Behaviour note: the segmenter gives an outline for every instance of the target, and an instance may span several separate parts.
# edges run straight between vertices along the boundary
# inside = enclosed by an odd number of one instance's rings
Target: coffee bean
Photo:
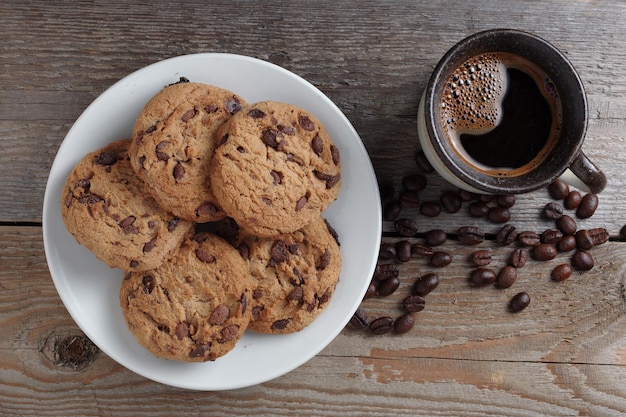
[[[446,212],[451,213],[455,213],[459,212],[462,206],[462,201],[457,192],[449,190],[445,190],[442,194],[440,198],[440,202],[442,207]]]
[[[624,225],[620,230],[619,237],[620,235],[620,240],[626,240],[626,225]]]
[[[425,176],[418,174],[411,174],[413,175],[408,175],[402,178],[402,184],[405,189],[409,191],[419,192],[425,189],[427,182],[427,180]]]
[[[576,232],[574,236],[576,241],[576,246],[578,249],[587,250],[591,249],[594,245],[592,237],[588,230],[583,229]]]
[[[425,237],[426,243],[430,246],[439,246],[446,242],[447,238],[446,232],[440,229],[435,229],[429,231],[425,233]]]
[[[383,211],[385,220],[390,221],[395,221],[400,216],[402,208],[400,204],[399,200],[393,200],[386,204]]]
[[[472,263],[477,266],[485,266],[492,262],[492,256],[490,252],[488,250],[482,249],[483,250],[478,250],[472,253],[470,257]]]
[[[563,181],[557,179],[552,183],[548,186],[548,190],[549,194],[553,199],[558,200],[563,200],[568,194],[570,190],[569,185]]]
[[[469,202],[477,199],[478,195],[474,193],[461,189],[458,192],[459,198],[464,202]]]
[[[488,205],[485,203],[479,201],[475,201],[475,202],[470,203],[468,207],[468,211],[471,217],[480,218],[487,217],[489,213],[490,209]]]
[[[422,256],[432,256],[434,252],[434,251],[431,247],[417,243],[413,244],[412,243],[411,251],[413,255]]]
[[[582,194],[578,191],[574,190],[569,193],[568,194],[564,201],[564,207],[570,210],[577,209],[579,206],[582,200]]]
[[[422,172],[427,173],[431,173],[435,170],[434,169],[425,155],[423,151],[419,150],[421,151],[416,152],[415,157],[415,161],[417,166]]]
[[[528,251],[522,248],[517,248],[512,252],[510,260],[511,267],[512,266],[516,268],[522,268],[526,263],[528,259]]]
[[[356,311],[348,323],[348,327],[355,330],[360,330],[366,328],[369,324],[369,319],[365,311],[361,309],[357,309]]]
[[[376,319],[371,322],[369,326],[371,332],[376,335],[380,335],[385,334],[389,332],[393,329],[393,325],[394,321],[392,317],[385,316]]]
[[[394,259],[396,256],[396,250],[395,245],[388,243],[383,243],[380,245],[379,254],[379,259]]]
[[[416,192],[404,190],[405,191],[400,192],[399,197],[399,201],[402,208],[414,209],[419,207],[421,200],[419,196]]]
[[[405,297],[402,303],[403,308],[407,312],[417,312],[422,311],[425,307],[425,300],[422,296],[418,295],[412,295]]]
[[[498,232],[496,236],[496,243],[501,246],[507,246],[513,243],[517,238],[518,233],[515,227],[510,224],[507,224],[501,228]]]
[[[556,244],[560,241],[563,236],[563,232],[562,232],[558,229],[554,228],[556,229],[547,229],[541,234],[540,239],[542,243],[555,244]]]
[[[383,207],[391,201],[394,197],[395,193],[395,189],[393,184],[388,182],[386,183],[379,184],[379,194],[381,199],[381,203]]]
[[[438,286],[439,282],[439,276],[435,273],[427,273],[416,280],[414,284],[412,289],[412,293],[417,295],[424,296],[428,294],[434,290]]]
[[[510,208],[514,206],[516,201],[516,199],[515,195],[509,194],[511,195],[498,195],[496,198],[496,202],[498,206],[506,208]]]
[[[582,271],[586,271],[590,270],[594,267],[595,263],[591,253],[585,250],[577,250],[572,257],[571,262],[572,266],[577,269]]]
[[[565,280],[571,276],[572,272],[572,267],[568,264],[560,264],[553,269],[551,273],[551,279],[555,281],[560,282]]]
[[[511,216],[509,209],[505,207],[501,207],[490,207],[488,214],[488,219],[494,223],[505,223],[510,220]]]
[[[394,323],[394,331],[399,334],[403,334],[409,332],[414,326],[415,320],[412,314],[407,313],[397,318]]]
[[[470,281],[473,285],[478,286],[484,286],[492,284],[495,282],[497,277],[495,272],[493,270],[484,268],[479,268],[472,271],[470,275]]]
[[[372,280],[369,285],[363,298],[365,300],[373,297],[376,296],[377,292],[377,288],[378,282],[377,280]]]
[[[582,199],[579,205],[576,210],[576,216],[581,219],[585,219],[591,217],[595,212],[599,204],[599,197],[595,194],[586,194]]]
[[[387,264],[378,264],[375,269],[374,275],[374,279],[381,281],[391,277],[399,277],[399,267],[395,264],[389,263]]]
[[[576,238],[572,235],[567,235],[562,238],[557,244],[557,248],[559,252],[568,252],[575,249],[577,245]]]
[[[489,203],[495,200],[496,199],[496,195],[488,194],[480,194],[478,197],[479,201],[481,201],[485,203]]]
[[[517,278],[517,269],[511,265],[507,265],[503,267],[498,273],[496,279],[496,285],[500,288],[509,288],[513,285]]]
[[[429,217],[436,217],[440,215],[441,211],[441,205],[437,202],[432,201],[428,201],[421,204],[419,210],[422,215]]]
[[[540,244],[540,237],[536,232],[530,231],[523,231],[518,234],[518,242],[519,242],[524,246],[536,246]]]
[[[530,303],[530,296],[525,292],[520,292],[513,297],[510,301],[509,306],[509,310],[514,313],[519,312],[527,308]]]
[[[541,243],[533,248],[532,252],[532,256],[534,260],[541,261],[545,261],[553,259],[556,257],[557,253],[556,247],[554,245],[545,243]]]
[[[415,236],[418,231],[418,227],[416,222],[411,219],[406,218],[402,218],[395,221],[394,226],[395,230],[401,235],[407,237],[411,237]]]
[[[577,224],[575,220],[570,216],[565,214],[560,217],[555,223],[557,228],[565,235],[572,235],[576,232],[577,228]]]
[[[457,235],[459,242],[465,245],[476,245],[484,241],[485,235],[484,231],[478,227],[469,226],[465,226],[458,229]]]
[[[547,219],[551,219],[555,220],[559,218],[563,215],[563,206],[557,203],[552,202],[547,204],[546,204],[542,212],[542,216]]]
[[[398,288],[400,284],[399,278],[394,276],[395,277],[390,277],[383,280],[378,284],[377,290],[377,294],[384,297],[388,296],[394,293]]]
[[[408,262],[411,258],[412,254],[412,250],[411,243],[406,240],[401,240],[396,243],[396,256],[399,261],[404,262]]]
[[[438,251],[434,252],[430,259],[429,264],[434,267],[443,267],[449,265],[451,262],[452,257],[451,257],[450,253],[442,251]]]
[[[594,245],[599,245],[605,243],[609,240],[610,236],[606,228],[593,228],[588,230],[590,231],[589,232]]]

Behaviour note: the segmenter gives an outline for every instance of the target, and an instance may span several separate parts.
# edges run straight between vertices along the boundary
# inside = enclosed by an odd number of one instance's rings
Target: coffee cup
[[[588,114],[586,95],[580,78],[572,65],[563,54],[548,42],[533,34],[513,29],[493,29],[474,34],[454,45],[437,64],[421,97],[417,118],[419,140],[422,150],[431,164],[446,180],[460,189],[483,194],[518,194],[532,191],[548,185],[556,179],[560,179],[586,192],[598,193],[606,186],[606,176],[581,150],[586,133]]]

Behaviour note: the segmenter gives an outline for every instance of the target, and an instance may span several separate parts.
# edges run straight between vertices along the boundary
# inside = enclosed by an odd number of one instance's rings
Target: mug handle
[[[580,152],[568,169],[560,178],[561,180],[586,192],[596,194],[600,192],[605,188],[607,181],[605,174],[582,152]]]

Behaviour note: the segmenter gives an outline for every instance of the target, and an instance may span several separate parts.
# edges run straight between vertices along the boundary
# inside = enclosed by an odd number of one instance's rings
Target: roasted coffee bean
[[[510,224],[507,224],[501,228],[498,232],[496,236],[496,243],[501,246],[507,246],[511,244],[516,241],[518,233],[515,227]]]
[[[383,280],[378,284],[377,289],[377,294],[384,297],[388,296],[394,293],[398,288],[400,284],[400,281],[398,277],[390,277]]]
[[[472,253],[470,257],[471,262],[475,265],[478,266],[485,266],[491,263],[492,259],[492,255],[488,250],[484,249],[480,250],[478,250]]]
[[[423,151],[419,150],[421,151],[416,152],[415,157],[415,162],[417,166],[422,172],[427,173],[431,173],[435,170],[434,169],[425,155]]]
[[[505,207],[501,207],[490,207],[488,214],[488,218],[491,222],[496,223],[505,223],[510,220],[511,216],[509,209]]]
[[[381,199],[381,203],[383,207],[391,201],[393,200],[395,193],[395,189],[393,184],[391,183],[381,183],[383,184],[379,184],[379,194]]]
[[[619,235],[621,240],[626,240],[626,225],[624,225],[620,230],[620,231]]]
[[[395,319],[394,326],[394,331],[399,334],[403,334],[408,332],[414,327],[415,321],[413,314],[407,313]]]
[[[540,236],[536,232],[530,231],[523,231],[518,234],[518,242],[524,246],[536,246],[540,244]]]
[[[514,206],[516,201],[516,199],[515,195],[511,194],[509,195],[498,195],[496,198],[496,202],[498,206],[506,208],[510,208]]]
[[[552,202],[547,204],[546,204],[542,212],[542,216],[547,219],[551,219],[555,220],[559,218],[563,215],[563,206],[557,203]]]
[[[576,210],[576,216],[581,219],[585,219],[591,217],[595,212],[599,204],[599,197],[595,194],[586,194],[582,199],[579,205]]]
[[[418,227],[416,222],[411,219],[406,218],[402,218],[395,221],[394,226],[395,230],[401,235],[407,237],[411,237],[415,236],[418,231]]]
[[[558,218],[555,223],[557,228],[565,235],[572,235],[576,232],[577,228],[577,224],[575,220],[570,216],[565,214]]]
[[[457,192],[460,198],[463,202],[469,202],[477,199],[478,195],[474,193],[461,189]]]
[[[365,311],[359,308],[356,311],[348,323],[348,327],[355,330],[360,330],[368,327],[369,323],[369,319]]]
[[[550,260],[555,258],[558,253],[555,246],[551,244],[542,243],[532,248],[532,256],[534,260],[541,261],[545,261]]]
[[[557,179],[552,183],[548,186],[548,190],[549,194],[553,199],[558,200],[563,200],[568,194],[570,190],[569,185],[563,181]]]
[[[411,243],[406,240],[401,240],[396,243],[396,256],[399,261],[404,262],[408,262],[411,258],[412,254],[412,250]]]
[[[485,237],[485,233],[482,229],[478,227],[469,226],[465,226],[458,229],[457,235],[459,242],[465,245],[476,245],[484,241]]]
[[[411,174],[413,175],[408,175],[402,178],[402,184],[405,189],[409,191],[419,192],[425,189],[427,182],[427,180],[425,176],[418,174]]]
[[[417,312],[422,311],[425,307],[425,300],[422,296],[418,295],[412,295],[405,297],[402,303],[403,308],[407,312]]]
[[[428,246],[421,244],[417,243],[413,243],[415,244],[412,244],[411,251],[413,255],[420,256],[424,256],[429,257],[434,253],[434,249]]]
[[[594,267],[595,263],[591,253],[585,250],[577,250],[572,257],[571,263],[573,267],[579,270],[586,271],[590,270]]]
[[[399,269],[398,265],[390,263],[385,264],[378,264],[375,269],[374,278],[380,281],[384,280],[390,277],[399,277]]]
[[[449,265],[451,262],[452,257],[450,253],[442,251],[437,251],[433,253],[433,254],[430,258],[429,264],[434,267],[443,267]]]
[[[524,292],[520,292],[513,297],[510,301],[509,305],[509,309],[512,313],[516,313],[521,311],[528,307],[530,303],[530,297],[528,293]]]
[[[517,278],[517,269],[511,265],[507,265],[503,267],[498,273],[496,279],[496,285],[500,288],[509,288],[513,285]]]
[[[495,282],[497,277],[495,272],[493,270],[484,268],[479,268],[472,271],[470,275],[470,281],[473,285],[478,286],[484,286],[492,284]]]
[[[560,282],[565,280],[571,276],[572,272],[572,267],[568,264],[560,264],[553,269],[551,273],[551,279],[555,281]]]
[[[582,200],[582,194],[578,191],[576,190],[572,190],[567,196],[564,200],[564,206],[566,209],[573,210],[578,208]]]
[[[568,252],[575,249],[577,245],[576,238],[572,235],[565,235],[557,244],[557,248],[559,252]]]
[[[496,196],[491,194],[480,194],[478,197],[479,201],[481,201],[485,203],[489,203],[495,200],[496,198]]]
[[[447,235],[445,231],[440,229],[433,229],[425,233],[425,239],[426,243],[430,246],[439,246],[446,242],[447,238]]]
[[[385,220],[390,221],[394,221],[399,218],[402,208],[400,204],[399,200],[392,200],[384,206],[384,216]]]
[[[371,321],[369,327],[371,332],[376,335],[380,335],[385,334],[389,332],[393,329],[393,325],[394,321],[392,317],[384,316]]]
[[[425,216],[430,217],[436,217],[440,215],[442,209],[440,204],[437,202],[432,201],[428,201],[421,204],[419,208],[420,213]]]
[[[489,206],[485,203],[480,201],[477,201],[470,203],[468,207],[468,211],[471,217],[480,218],[487,217],[489,213],[490,209]]]
[[[377,292],[377,288],[378,282],[377,280],[372,280],[369,285],[363,298],[365,300],[373,297],[376,296]]]
[[[405,191],[400,192],[399,197],[399,201],[402,208],[414,209],[420,207],[421,200],[419,196],[416,192],[412,191]]]
[[[593,228],[588,230],[590,231],[589,232],[594,245],[599,245],[605,243],[609,240],[610,236],[606,228]]]
[[[516,268],[522,268],[526,263],[528,259],[528,251],[522,248],[517,248],[512,252],[510,260],[510,265]]]
[[[589,230],[584,229],[576,232],[574,236],[576,240],[576,246],[578,249],[587,250],[591,249],[594,245],[593,239]]]
[[[427,273],[416,280],[414,284],[412,289],[412,293],[417,295],[424,296],[428,294],[434,290],[439,284],[439,276],[435,273]]]
[[[455,213],[459,212],[462,206],[462,201],[457,192],[449,190],[445,190],[442,194],[440,198],[440,202],[442,207],[446,212],[451,213]]]
[[[395,245],[394,245],[390,243],[383,243],[380,245],[379,254],[379,259],[394,259],[396,256],[396,250]]]
[[[563,232],[562,232],[558,229],[554,228],[556,229],[547,229],[541,234],[540,239],[542,243],[555,244],[559,242],[563,236]]]

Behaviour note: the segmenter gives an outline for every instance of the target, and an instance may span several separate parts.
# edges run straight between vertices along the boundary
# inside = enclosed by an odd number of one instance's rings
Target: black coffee
[[[554,146],[560,132],[561,106],[554,85],[543,71],[537,65],[526,59],[510,53],[489,53],[472,57],[457,68],[449,78],[442,96],[441,115],[443,126],[452,147],[464,161],[479,170],[493,176],[516,176],[530,171],[542,162]]]

